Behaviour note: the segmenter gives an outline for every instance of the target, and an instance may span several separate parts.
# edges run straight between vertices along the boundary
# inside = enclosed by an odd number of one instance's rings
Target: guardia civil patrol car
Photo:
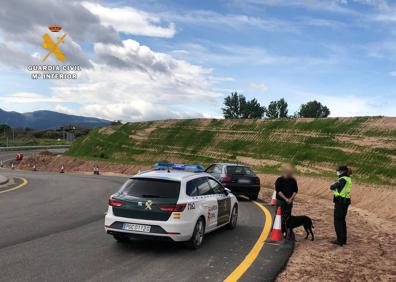
[[[236,198],[228,189],[223,187],[213,176],[204,172],[203,166],[189,165],[165,164],[156,163],[153,170],[137,174],[126,181],[119,191],[110,197],[108,210],[105,219],[105,229],[107,233],[112,235],[118,242],[125,242],[134,237],[164,239],[176,241],[186,241],[191,248],[198,249],[202,244],[204,235],[225,226],[231,229],[236,228],[238,213],[238,202]]]

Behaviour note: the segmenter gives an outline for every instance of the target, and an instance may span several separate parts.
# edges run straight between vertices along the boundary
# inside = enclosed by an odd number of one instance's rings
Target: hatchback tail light
[[[260,178],[258,177],[256,177],[255,182],[256,184],[260,184]]]
[[[158,204],[159,209],[163,211],[170,212],[183,212],[186,206],[186,204]]]
[[[124,205],[124,202],[114,199],[110,198],[109,201],[109,205],[113,207],[120,207]]]
[[[224,183],[230,183],[231,181],[231,176],[227,175],[225,175],[225,176],[221,178],[221,182]]]

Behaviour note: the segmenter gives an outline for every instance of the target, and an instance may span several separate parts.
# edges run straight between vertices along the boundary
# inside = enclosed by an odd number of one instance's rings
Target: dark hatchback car
[[[217,179],[226,187],[231,190],[233,194],[237,195],[241,195],[248,196],[250,199],[255,200],[257,199],[260,189],[260,179],[249,167],[242,165],[238,164],[222,163],[216,163],[209,166],[205,171],[213,176]]]

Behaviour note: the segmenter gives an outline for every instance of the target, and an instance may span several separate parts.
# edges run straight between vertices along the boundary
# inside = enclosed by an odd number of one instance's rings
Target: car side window
[[[209,183],[215,194],[224,194],[225,192],[224,188],[220,183],[219,184],[216,180],[209,178]]]
[[[217,165],[212,165],[210,166],[206,169],[207,174],[208,173],[213,173],[216,166]]]
[[[187,195],[192,197],[197,196],[199,196],[199,183],[200,183],[199,179],[194,179],[189,181],[188,181],[186,185],[186,193]]]
[[[208,178],[206,177],[196,179],[200,181],[198,187],[199,191],[199,195],[210,195],[215,194],[213,190],[208,181]]]
[[[213,173],[220,174],[221,174],[222,170],[221,172],[221,166],[219,165],[215,165],[213,169]]]

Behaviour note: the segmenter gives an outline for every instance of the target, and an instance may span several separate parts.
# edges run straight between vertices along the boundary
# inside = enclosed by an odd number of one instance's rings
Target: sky
[[[97,117],[111,120],[138,121],[172,118],[221,118],[224,98],[235,90],[250,99],[255,98],[265,107],[271,101],[283,98],[289,103],[289,114],[296,113],[301,104],[315,99],[329,107],[332,116],[358,116],[375,115],[396,116],[396,1],[372,0],[204,0],[197,1],[143,0],[98,1],[58,0],[12,1],[0,0],[2,7],[0,11],[0,108],[9,111],[28,112],[38,110],[53,110],[65,113]],[[59,46],[67,60],[61,64],[52,54],[44,64],[80,65],[81,69],[76,80],[33,80],[27,65],[39,65],[48,50],[42,47],[42,35],[48,32],[55,41],[56,35],[47,29],[52,25],[60,25],[68,35]]]

